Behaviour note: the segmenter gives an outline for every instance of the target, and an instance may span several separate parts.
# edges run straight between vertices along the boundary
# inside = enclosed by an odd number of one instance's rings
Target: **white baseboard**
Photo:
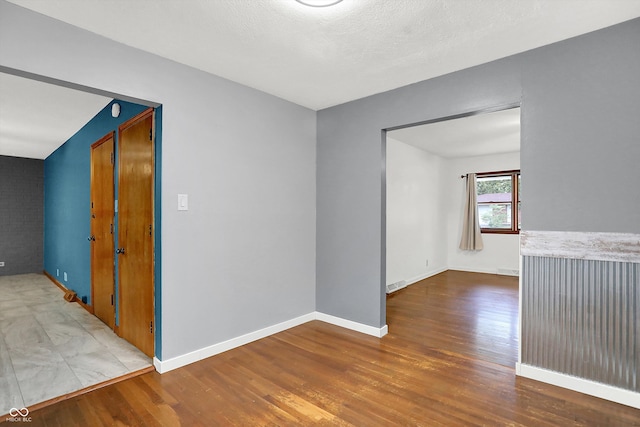
[[[449,270],[463,271],[465,272],[484,273],[489,274],[508,275],[516,277],[520,275],[511,273],[509,274],[500,272],[503,268],[489,269],[483,269],[464,267],[443,267],[438,269],[437,269],[421,275],[406,279],[407,286],[414,284],[420,281],[436,275]],[[519,271],[520,270],[512,269],[515,271]]]
[[[378,337],[382,337],[388,333],[387,324],[381,328],[377,328],[319,312],[313,312],[308,314],[274,325],[197,350],[165,360],[160,360],[154,357],[153,362],[155,369],[161,374],[224,352],[232,349],[269,336],[308,322],[314,320],[318,320],[322,321],[359,332]]]
[[[447,269],[452,270],[468,272],[479,273],[493,274],[497,274],[497,269],[490,269],[478,268],[459,266],[451,266]]]
[[[311,313],[271,326],[203,348],[176,357],[160,361],[154,357],[154,365],[157,371],[161,374],[172,370],[204,359],[224,352],[285,330],[297,326],[315,319],[315,313]]]
[[[319,312],[315,312],[316,320],[318,320],[362,333],[380,338],[388,333],[388,326],[386,325],[380,328],[378,328],[367,325],[353,321],[348,320],[334,316]]]
[[[614,402],[636,408],[640,410],[640,393],[635,392],[580,378],[520,363],[516,363],[516,375],[547,383]]]
[[[407,279],[407,286],[411,285],[427,278],[434,276],[443,272],[447,271],[449,268],[445,267],[439,269],[428,272],[425,274],[414,277],[413,278]]]
[[[467,267],[458,266],[458,267],[453,266],[448,268],[448,270],[464,271],[465,272],[481,273],[499,275],[505,275],[517,277],[520,275],[511,273],[501,272],[501,270],[507,270],[502,268],[490,269],[481,268]],[[520,270],[513,269],[513,271],[518,271]]]
[[[412,278],[406,280],[408,286],[430,277],[437,275],[448,270],[462,271],[466,272],[481,273],[490,274],[507,275],[517,277],[520,275],[514,273],[520,271],[517,269],[495,268],[496,269],[480,268],[461,266],[450,266],[437,269],[438,270],[431,271],[423,275],[416,276]],[[509,270],[509,272],[503,271],[501,270]]]

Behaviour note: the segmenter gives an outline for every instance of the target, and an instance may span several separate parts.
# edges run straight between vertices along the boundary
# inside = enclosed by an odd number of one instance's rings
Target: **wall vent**
[[[386,287],[386,293],[389,294],[398,290],[406,287],[408,283],[404,280],[402,280],[391,284],[387,284]]]

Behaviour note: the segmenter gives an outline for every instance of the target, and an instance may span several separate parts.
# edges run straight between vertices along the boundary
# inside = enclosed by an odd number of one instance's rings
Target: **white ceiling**
[[[400,141],[445,158],[465,157],[516,152],[520,152],[520,108],[514,108],[506,110],[470,116],[462,118],[437,122],[419,126],[415,126],[388,132],[387,137]]]
[[[307,7],[293,0],[10,0],[14,3],[115,40],[203,70],[317,110],[486,62],[608,26],[640,16],[640,0],[347,0],[328,8]],[[73,109],[79,105],[75,100],[65,105],[61,96],[50,106],[51,97],[39,98],[37,87],[21,95],[11,91],[12,100],[1,86],[2,112],[16,110],[10,103],[26,98],[32,106],[38,104],[45,111]],[[23,141],[36,142],[63,123],[57,118],[48,123],[31,121],[32,136],[23,135]],[[81,112],[71,110],[67,115],[79,118]],[[45,158],[48,150],[43,150],[34,157]],[[0,136],[12,133],[0,127]],[[92,117],[99,109],[84,114]],[[5,144],[0,138],[0,155]]]
[[[0,73],[0,155],[29,158],[44,159],[79,130],[110,102],[110,98],[104,97],[11,75]]]
[[[346,0],[327,8],[308,7],[292,0],[9,0],[14,3],[121,42],[261,90],[316,110],[385,91],[517,53],[591,31],[640,16],[640,0]]]

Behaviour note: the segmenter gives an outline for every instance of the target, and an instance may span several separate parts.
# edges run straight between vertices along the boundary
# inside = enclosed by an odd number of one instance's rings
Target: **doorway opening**
[[[34,187],[45,188],[41,203],[46,206],[39,222],[58,219],[71,220],[64,226],[51,221],[53,233],[40,233],[38,246],[45,247],[44,260],[31,270],[16,272],[16,276],[3,276],[0,285],[11,287],[25,307],[16,311],[15,327],[23,332],[19,342],[32,336],[34,340],[28,352],[22,351],[18,341],[6,345],[9,355],[29,372],[38,372],[30,364],[45,363],[42,372],[61,379],[45,385],[37,382],[38,378],[14,372],[15,376],[25,379],[15,393],[11,393],[17,400],[9,402],[0,401],[0,414],[5,403],[11,407],[31,407],[62,395],[70,395],[99,383],[117,381],[128,376],[153,369],[151,357],[161,358],[160,312],[161,264],[160,254],[161,244],[161,162],[162,106],[158,104],[21,72],[4,69],[0,76],[10,76],[13,90],[4,92],[2,103],[16,101],[8,110],[18,112],[20,104],[25,104],[45,115],[49,112],[65,114],[65,105],[74,103],[86,107],[74,94],[81,92],[80,98],[96,96],[97,101],[89,102],[93,107],[84,117],[90,122],[99,115],[102,119],[95,132],[88,135],[87,121],[78,124],[71,133],[43,155],[4,153],[41,162],[43,173]],[[151,325],[145,320],[147,332],[152,325],[154,334],[144,355],[113,333],[113,325],[119,323],[116,315],[98,320],[99,309],[95,304],[97,297],[91,294],[91,250],[92,236],[98,236],[90,226],[91,209],[90,186],[92,143],[96,149],[117,143],[117,126],[145,109],[156,115],[152,130],[155,145],[150,166],[143,169],[151,172],[150,193],[153,200],[151,207],[153,245],[145,250],[154,258],[151,264],[152,286]],[[40,120],[29,114],[23,114],[32,120],[28,127],[47,134],[45,125],[63,120]],[[56,150],[63,154],[53,162],[60,161],[59,175],[52,174],[48,160]],[[57,286],[77,292],[76,302],[66,302]],[[110,107],[116,99],[123,106],[119,120]],[[105,267],[107,277],[114,263],[108,260],[95,271]],[[59,257],[48,256],[46,249],[49,244]],[[54,355],[56,359],[50,363],[43,357],[44,353]],[[30,145],[37,149],[38,138],[29,138]],[[102,159],[103,165],[112,161],[108,152]],[[114,291],[107,288],[109,303]],[[8,123],[20,129],[20,122]],[[53,353],[52,349],[60,350],[63,354]],[[149,223],[145,231],[149,235]],[[24,84],[13,84],[17,80]],[[66,165],[62,159],[72,163]]]
[[[472,173],[520,170],[520,109],[518,105],[505,106],[387,130],[385,145],[386,170],[385,183],[385,237],[386,262],[387,322],[391,331],[404,329],[402,318],[422,319],[423,333],[415,334],[435,343],[442,349],[476,355],[489,361],[514,366],[517,361],[518,311],[519,237],[517,233],[482,233],[484,248],[478,251],[459,250],[462,227],[466,180],[462,177]],[[454,322],[460,320],[466,323],[466,333],[462,325],[454,329],[461,334],[444,339],[437,338],[438,322]],[[431,331],[432,336],[425,338],[424,331]],[[437,300],[436,306],[429,305]]]

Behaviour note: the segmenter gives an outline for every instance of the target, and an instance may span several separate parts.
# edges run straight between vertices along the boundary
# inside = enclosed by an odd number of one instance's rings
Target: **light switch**
[[[178,194],[178,210],[181,211],[187,211],[188,209],[188,195],[186,194]]]

